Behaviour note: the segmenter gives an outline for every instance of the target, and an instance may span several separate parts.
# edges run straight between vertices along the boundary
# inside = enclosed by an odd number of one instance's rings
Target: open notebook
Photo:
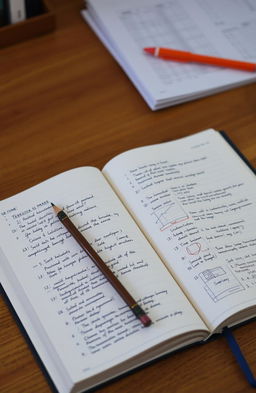
[[[256,73],[196,64],[188,64],[179,62],[162,60],[143,53],[143,47],[166,47],[214,56],[246,61],[256,63],[256,11],[255,2],[244,0],[237,1],[229,0],[176,0],[172,1],[164,0],[86,0],[86,9],[82,11],[82,15],[103,43],[127,74],[152,110],[158,109],[208,95],[250,82],[256,81]]]
[[[256,315],[255,277],[256,259],[255,223],[256,219],[256,183],[254,174],[218,131],[207,130],[176,141],[133,149],[113,158],[101,171],[92,167],[72,169],[0,202],[0,256],[2,285],[55,385],[61,393],[78,392],[101,383],[169,352],[206,339],[214,333],[222,332],[223,327],[235,325]],[[64,208],[70,218],[113,272],[148,314],[154,323],[145,329],[56,217],[49,202]]]

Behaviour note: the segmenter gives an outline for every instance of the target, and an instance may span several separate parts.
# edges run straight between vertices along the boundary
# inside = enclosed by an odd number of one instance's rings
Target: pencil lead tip
[[[62,209],[55,205],[51,202],[52,207],[53,209],[57,216],[62,210]]]

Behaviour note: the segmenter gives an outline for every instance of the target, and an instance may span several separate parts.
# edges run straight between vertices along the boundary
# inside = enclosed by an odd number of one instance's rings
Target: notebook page
[[[255,176],[217,132],[210,130],[176,141],[135,149],[117,156],[106,165],[103,171],[137,221],[155,249],[173,273],[213,330],[228,317],[245,308],[256,306],[255,290],[256,246],[255,228],[256,216],[256,189]]]
[[[73,383],[109,368],[171,337],[192,330],[205,330],[204,337],[207,329],[186,298],[169,274],[109,186],[99,170],[92,168],[80,168],[60,175],[0,203],[0,227],[1,249],[5,256],[1,261],[1,267],[10,281],[15,284],[16,294],[29,308],[27,324],[31,323],[36,329],[39,339],[48,350],[49,357],[58,365],[60,375]],[[63,207],[71,219],[127,289],[149,315],[154,323],[148,328],[144,328],[119,296],[54,215],[50,202]]]

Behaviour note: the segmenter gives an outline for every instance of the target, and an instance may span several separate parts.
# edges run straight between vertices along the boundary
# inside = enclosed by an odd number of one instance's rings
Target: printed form
[[[87,5],[87,10],[81,12],[83,16],[119,63],[131,79],[152,109],[156,109],[203,96],[256,80],[255,73],[240,71],[205,65],[184,63],[164,60],[143,53],[143,47],[166,47],[201,54],[251,62],[256,62],[256,48],[255,44],[256,28],[256,3],[252,0],[220,0],[213,2],[209,0],[145,0],[124,2],[117,0],[96,0],[92,2],[88,0]]]

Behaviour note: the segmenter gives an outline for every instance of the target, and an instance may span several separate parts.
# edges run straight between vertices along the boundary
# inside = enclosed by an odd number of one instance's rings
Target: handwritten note
[[[253,174],[238,160],[234,160],[235,154],[220,136],[212,131],[202,135],[185,140],[133,150],[114,159],[105,167],[104,171],[127,204],[158,252],[171,270],[176,275],[195,302],[202,302],[204,310],[212,303],[219,303],[216,313],[225,311],[229,306],[230,300],[224,300],[233,295],[235,305],[238,299],[234,294],[243,293],[244,301],[255,298],[250,288],[256,285],[252,272],[255,266],[256,245],[254,228],[256,220],[255,195],[253,188]],[[239,269],[237,259],[244,261],[248,260],[249,264],[245,274]],[[221,280],[213,280],[218,276]],[[215,269],[218,265],[222,268]]]
[[[159,342],[163,334],[169,336],[176,333],[170,332],[188,325],[198,324],[201,329],[204,325],[177,285],[168,274],[161,262],[98,170],[91,168],[85,168],[68,172],[59,176],[28,191],[23,195],[14,197],[1,204],[0,215],[4,230],[3,248],[20,282],[38,313],[55,347],[64,357],[66,362],[70,363],[70,352],[77,359],[85,357],[90,358],[90,369],[82,367],[82,372],[87,372],[105,359],[120,357],[120,342],[122,342],[122,357],[127,357],[126,352],[138,353],[137,339],[146,348],[149,342]],[[57,218],[54,213],[49,200],[49,192],[55,203],[62,201],[64,209],[79,230],[83,234],[109,267],[133,295],[136,300],[151,317],[155,325],[145,334],[143,326],[115,291],[110,284]],[[86,191],[81,184],[83,178],[86,185]],[[50,327],[53,320],[55,328]],[[76,361],[69,367],[75,367]],[[168,321],[172,320],[171,329]],[[134,341],[134,334],[139,337]],[[8,244],[14,245],[11,249]]]

